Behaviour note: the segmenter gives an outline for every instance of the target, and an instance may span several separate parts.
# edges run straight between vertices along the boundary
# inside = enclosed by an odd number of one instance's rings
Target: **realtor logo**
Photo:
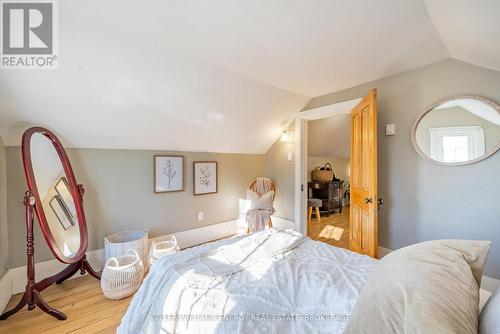
[[[57,68],[57,56],[55,53],[55,29],[54,2],[50,1],[25,2],[13,1],[4,1],[1,3],[2,11],[2,34],[1,32],[2,41],[1,68],[27,69],[34,68]]]

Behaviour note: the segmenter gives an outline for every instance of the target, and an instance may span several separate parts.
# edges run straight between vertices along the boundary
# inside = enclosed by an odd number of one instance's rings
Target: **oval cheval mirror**
[[[54,133],[44,128],[34,127],[25,131],[22,140],[22,153],[24,169],[28,188],[25,194],[23,202],[25,206],[26,214],[27,240],[27,284],[25,293],[17,306],[1,315],[0,320],[4,320],[27,305],[30,311],[37,306],[42,310],[60,320],[65,320],[66,316],[61,312],[49,306],[43,299],[40,293],[45,289],[55,283],[60,284],[80,270],[81,275],[86,272],[100,280],[100,275],[92,269],[86,259],[85,253],[88,245],[88,235],[82,200],[84,191],[83,186],[76,182],[72,168],[63,146]],[[35,213],[43,235],[49,248],[57,260],[68,265],[64,270],[55,275],[36,282],[35,277],[33,223]]]

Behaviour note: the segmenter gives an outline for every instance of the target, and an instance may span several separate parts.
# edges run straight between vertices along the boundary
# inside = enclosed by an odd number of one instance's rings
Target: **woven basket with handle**
[[[107,298],[114,299],[122,299],[136,292],[142,282],[144,274],[144,267],[141,259],[138,253],[133,249],[129,249],[128,254],[117,258],[116,257],[112,257],[107,260],[101,276],[101,287],[104,294]]]
[[[333,180],[335,176],[332,167],[330,163],[326,163],[324,167],[316,167],[312,172],[312,177],[313,181],[320,182],[329,182]]]
[[[176,253],[180,250],[175,236],[172,236],[170,240],[167,240],[159,242],[153,241],[149,254],[149,260],[151,265],[158,260],[164,256]]]

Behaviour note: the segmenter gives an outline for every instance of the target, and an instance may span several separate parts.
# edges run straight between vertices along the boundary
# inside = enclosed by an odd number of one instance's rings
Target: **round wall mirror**
[[[81,259],[87,246],[86,241],[86,230],[78,185],[75,180],[72,169],[63,147],[58,140],[52,133],[45,129],[33,128],[27,131],[23,140],[23,151],[25,167],[29,188],[36,200],[35,209],[40,226],[51,251],[61,262],[72,263]]]
[[[473,96],[460,96],[446,99],[436,102],[422,115],[416,121],[412,130],[412,141],[418,153],[428,159],[446,165],[465,165],[480,161],[492,155],[500,149],[500,107],[495,103],[485,98]]]

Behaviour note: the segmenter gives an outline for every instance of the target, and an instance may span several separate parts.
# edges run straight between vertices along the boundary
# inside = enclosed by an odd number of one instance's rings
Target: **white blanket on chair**
[[[255,208],[247,211],[246,216],[246,222],[250,232],[252,233],[256,232],[263,231],[270,220],[270,217],[273,211],[266,209],[259,209]]]
[[[256,179],[255,190],[260,196],[272,190],[272,184],[273,184],[271,179],[266,177],[259,177]]]
[[[273,183],[271,179],[266,177],[258,177],[256,180],[255,186],[251,189],[247,191],[247,200],[251,200],[252,204],[252,208],[246,212],[246,222],[250,232],[254,233],[255,232],[263,231],[268,223],[270,222],[270,216],[274,214],[274,210],[272,200],[268,208],[254,208],[253,205],[257,198],[249,198],[249,192],[255,196],[261,197],[273,190],[272,187]],[[274,198],[275,193],[272,193],[272,197]]]

